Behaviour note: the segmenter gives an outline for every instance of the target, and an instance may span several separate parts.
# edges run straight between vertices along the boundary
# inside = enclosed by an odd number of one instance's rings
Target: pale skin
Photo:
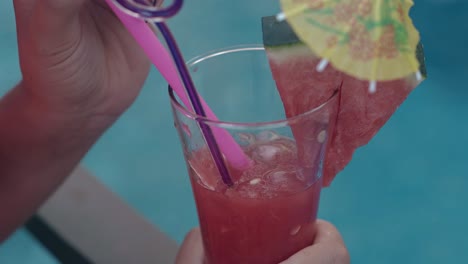
[[[0,213],[0,224],[0,243],[25,222],[65,179],[99,138],[135,100],[149,72],[150,63],[136,43],[102,0],[14,0],[21,70],[23,78],[0,102]],[[341,264],[349,263],[348,253],[339,233],[331,224],[321,221],[317,225],[318,234],[313,245],[299,252],[282,264],[296,263]],[[176,263],[203,263],[203,248],[198,228],[188,233],[179,253]]]
[[[309,228],[311,237],[315,235],[314,244],[300,251],[279,264],[350,264],[350,258],[347,249],[339,232],[331,223],[321,220],[317,220],[315,228]],[[179,252],[176,263],[179,264],[202,264],[204,259],[201,231],[197,227],[187,234]]]

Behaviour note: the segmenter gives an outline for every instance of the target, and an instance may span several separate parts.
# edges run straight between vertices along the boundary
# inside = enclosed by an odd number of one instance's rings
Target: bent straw
[[[164,37],[174,59],[174,61],[178,69],[194,110],[200,116],[206,117],[204,109],[200,102],[199,96],[195,88],[178,46],[169,29],[163,21],[156,24]],[[211,154],[224,183],[228,186],[232,186],[233,184],[232,180],[229,174],[228,168],[224,162],[223,157],[220,151],[211,129],[208,125],[199,121],[199,125]]]
[[[176,93],[186,107],[191,107],[190,101],[184,89],[173,60],[163,45],[144,21],[125,13],[112,3],[112,0],[106,0],[107,3],[144,51],[152,62]],[[250,166],[251,162],[237,143],[227,131],[219,127],[213,127],[213,133],[220,148],[229,163],[234,167],[240,169],[244,169]],[[202,98],[199,99],[205,111],[206,117],[212,120],[218,120],[213,112]]]

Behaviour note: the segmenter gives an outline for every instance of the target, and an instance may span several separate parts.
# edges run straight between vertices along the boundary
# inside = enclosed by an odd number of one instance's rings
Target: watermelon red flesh
[[[378,131],[382,127],[417,84],[412,78],[378,83],[378,91],[372,95],[368,91],[369,82],[360,80],[340,72],[329,65],[324,72],[319,73],[315,69],[320,60],[314,56],[306,46],[300,44],[266,48],[272,73],[285,108],[286,116],[291,117],[306,112],[324,103],[335,91],[339,89],[338,115],[336,120],[334,132],[329,139],[328,148],[326,152],[323,177],[324,186],[328,186],[334,178],[350,161],[356,148],[367,144]]]

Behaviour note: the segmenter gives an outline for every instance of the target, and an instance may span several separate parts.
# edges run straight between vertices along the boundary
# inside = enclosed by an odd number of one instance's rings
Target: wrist
[[[12,115],[17,115],[18,122],[22,122],[24,126],[34,130],[34,137],[41,139],[53,138],[57,140],[62,139],[68,139],[73,140],[77,145],[84,141],[92,141],[98,138],[118,117],[117,115],[105,115],[75,106],[71,105],[66,105],[60,106],[51,104],[31,95],[23,85],[19,83],[7,96],[6,100]]]
[[[83,158],[89,149],[111,123],[110,119],[93,117],[86,114],[52,111],[49,105],[45,104],[30,96],[19,84],[4,97],[0,99],[0,202],[0,211],[5,213],[15,209],[15,214],[0,215],[0,240],[28,218],[50,195],[63,181]]]

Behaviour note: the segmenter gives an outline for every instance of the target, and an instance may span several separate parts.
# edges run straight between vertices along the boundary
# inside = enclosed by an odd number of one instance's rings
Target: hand
[[[337,229],[331,224],[322,220],[318,220],[316,224],[316,237],[313,245],[302,250],[292,256],[287,260],[280,264],[304,264],[308,263],[319,264],[350,264],[350,257],[343,240]]]
[[[143,52],[128,32],[108,7],[104,0],[14,0],[17,28],[20,63],[23,76],[23,80],[20,86],[31,97],[31,101],[53,114],[62,113],[68,116],[91,117],[95,115],[103,116],[116,117],[126,110],[136,97],[142,86],[148,74],[150,64]]]
[[[23,78],[19,84],[0,100],[0,174],[0,212],[12,212],[7,214],[0,214],[0,243],[19,226],[27,220],[72,171],[95,142],[102,134],[129,106],[135,99],[147,76],[150,64],[143,52],[119,21],[109,9],[103,0],[14,0],[20,61]]]
[[[302,250],[281,263],[279,264],[311,264],[350,264],[350,259],[349,254],[337,229],[331,224],[322,220],[318,220],[316,223],[316,237],[313,245]],[[197,227],[188,233],[182,245],[176,260],[176,264],[202,264],[204,256],[202,239],[200,231]]]
[[[204,258],[204,252],[202,238],[201,233],[199,228],[195,228],[190,231],[186,236],[183,243],[180,248],[175,263],[178,264],[203,264]]]

